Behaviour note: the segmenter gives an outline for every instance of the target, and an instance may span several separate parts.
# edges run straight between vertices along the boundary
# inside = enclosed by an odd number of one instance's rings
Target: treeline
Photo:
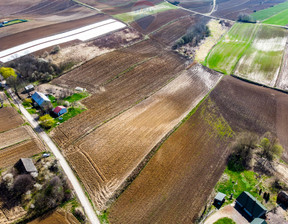
[[[184,45],[189,43],[193,47],[198,45],[202,39],[203,40],[206,37],[210,36],[210,32],[211,33],[208,26],[203,22],[199,22],[201,23],[198,23],[189,28],[189,29],[185,35],[183,36],[177,41],[175,43],[172,47],[173,50],[175,50],[180,47]]]
[[[256,19],[252,16],[246,13],[241,13],[238,15],[238,20],[236,20],[240,22],[251,23],[256,23]]]

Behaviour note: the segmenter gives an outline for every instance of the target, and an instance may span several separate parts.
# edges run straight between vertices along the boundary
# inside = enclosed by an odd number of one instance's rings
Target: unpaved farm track
[[[96,206],[100,209],[104,209],[117,192],[126,185],[125,180],[129,177],[157,143],[161,141],[169,131],[175,127],[200,101],[219,80],[221,76],[216,73],[212,74],[201,66],[196,66],[191,69],[183,72],[176,78],[160,90],[150,97],[97,129],[86,136],[69,148],[63,148],[64,153],[83,182],[91,197]],[[161,72],[162,76],[165,73]]]

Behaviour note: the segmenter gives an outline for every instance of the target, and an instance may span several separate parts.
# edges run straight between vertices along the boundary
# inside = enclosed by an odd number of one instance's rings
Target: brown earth
[[[180,4],[179,5],[185,8],[189,9],[202,13],[207,13],[211,11],[213,3],[213,0],[179,0]]]
[[[102,14],[98,14],[96,15],[87,17],[87,18],[78,19],[60,23],[44,26],[37,28],[30,27],[30,29],[22,32],[19,30],[14,34],[9,32],[7,28],[12,27],[14,26],[10,26],[2,28],[1,27],[0,42],[1,42],[0,51],[34,40],[61,33],[78,28],[110,18],[109,16]]]
[[[33,221],[28,223],[29,224],[79,224],[79,222],[71,213],[67,213],[63,211],[57,211],[59,210],[55,211],[51,214],[52,213],[49,213]]]
[[[101,55],[99,62],[103,69],[103,73],[101,73],[101,67],[95,67],[96,61],[91,65],[92,71],[100,71],[99,76],[95,76],[94,80],[99,82],[99,86],[93,95],[82,101],[88,110],[64,123],[55,129],[52,133],[53,138],[60,147],[67,147],[75,140],[102,123],[112,118],[132,106],[139,101],[144,99],[163,86],[180,71],[184,68],[184,60],[180,58],[175,54],[166,52],[162,55],[156,56],[155,52],[160,53],[161,51],[152,45],[145,47],[145,42],[134,45],[130,48],[126,48],[125,51],[138,52],[141,56],[139,62],[143,56],[146,61],[133,68],[133,59],[130,61],[132,55],[124,60],[115,61],[113,57],[110,58],[111,53],[103,56],[107,62],[103,64]],[[91,79],[95,73],[87,73],[87,80]],[[117,70],[119,65],[122,70]],[[137,59],[137,54],[133,56]],[[122,63],[127,65],[122,67]]]
[[[15,129],[4,132],[0,134],[0,149],[2,149],[12,145],[14,145],[20,142],[27,140],[31,138],[29,133],[28,130],[30,131],[28,127],[29,126],[23,126]]]
[[[19,1],[20,0],[1,0],[0,5],[0,18],[4,17],[8,15],[11,15],[12,13],[16,13],[20,11],[24,10],[31,7],[32,6],[42,1],[40,0],[21,0],[21,4]]]
[[[37,141],[29,139],[29,140],[24,141],[21,143],[14,145],[11,146],[4,149],[1,149],[0,154],[0,168],[11,166],[15,164],[20,158],[25,158],[30,157],[44,150],[43,146],[40,145],[42,144],[37,143]]]
[[[179,19],[172,23],[167,25],[153,33],[149,35],[151,38],[163,43],[167,45],[171,45],[177,40],[184,35],[185,35],[189,28],[197,22],[196,16],[192,15],[191,16],[187,16],[183,18]]]
[[[23,124],[23,120],[16,110],[12,107],[3,107],[5,108],[0,108],[0,133],[17,127]]]
[[[229,152],[228,144],[232,135],[232,131],[227,123],[221,115],[220,111],[216,104],[208,97],[201,105],[197,111],[168,138],[148,163],[138,176],[126,190],[109,209],[109,222],[115,223],[195,223],[197,217],[222,173],[225,167],[225,162]]]
[[[176,9],[174,10],[170,10],[162,12],[139,19],[131,23],[130,25],[134,28],[140,32],[144,34],[148,34],[158,29],[162,26],[176,19],[180,18],[184,16],[190,15],[193,13],[180,9]]]
[[[210,95],[211,99],[215,102],[220,109],[223,116],[228,123],[229,123],[233,130],[238,132],[245,131],[254,132],[261,135],[268,131],[276,135],[285,149],[283,157],[288,162],[288,141],[287,137],[288,131],[288,95],[278,91],[244,82],[232,77],[227,76],[222,81]]]
[[[142,161],[150,152],[157,143],[186,116],[216,84],[221,76],[215,73],[212,74],[200,66],[196,66],[188,70],[183,71],[179,76],[153,95],[127,111],[75,142],[73,146],[62,148],[70,163],[77,173],[83,182],[93,201],[99,209],[104,209],[117,192],[126,184],[126,179],[140,170],[139,166],[143,166]],[[166,72],[159,72],[163,76]],[[166,66],[171,63],[167,62]]]
[[[281,92],[247,83],[230,76],[225,76],[199,108],[183,125],[166,140],[139,175],[110,208],[110,223],[194,223],[207,199],[221,175],[226,164],[226,159],[229,152],[227,148],[232,139],[226,137],[231,132],[230,126],[234,132],[250,131],[261,135],[268,131],[275,133],[286,150],[285,160],[287,160],[288,96]]]

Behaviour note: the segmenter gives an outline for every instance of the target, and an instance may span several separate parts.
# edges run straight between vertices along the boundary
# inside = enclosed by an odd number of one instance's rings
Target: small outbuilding
[[[246,213],[251,220],[258,218],[264,217],[267,211],[267,209],[254,197],[248,192],[244,191],[237,197],[236,201],[236,205],[238,205],[242,211]]]
[[[34,164],[32,159],[30,158],[22,158],[15,164],[15,168],[21,173],[25,173],[28,174],[35,173],[33,172],[37,173],[37,169]]]
[[[219,192],[218,192],[214,199],[214,203],[213,203],[216,208],[217,206],[217,208],[222,206],[222,205],[225,201],[226,194]]]
[[[67,108],[63,106],[57,106],[57,107],[53,109],[53,111],[57,116],[61,116],[62,114],[67,113]]]
[[[34,90],[34,85],[31,84],[24,87],[26,93],[28,93]]]
[[[79,92],[83,92],[87,90],[86,89],[81,87],[76,87],[75,90]]]
[[[52,104],[49,98],[44,94],[40,92],[35,92],[31,97],[37,105],[41,107],[42,109],[46,109],[51,107],[52,109]]]
[[[267,222],[263,219],[259,218],[255,218],[251,223],[252,224],[267,224]]]

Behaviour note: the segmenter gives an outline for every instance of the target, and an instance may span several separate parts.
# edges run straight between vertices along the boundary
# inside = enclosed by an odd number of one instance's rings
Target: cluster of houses
[[[53,110],[52,111],[56,116],[60,116],[63,114],[67,113],[67,108],[63,106],[58,106],[54,108],[51,101],[44,93],[38,92],[37,91],[32,94],[31,98],[35,106],[39,106],[42,110],[47,111]],[[28,93],[34,90],[34,86],[33,85],[29,85],[25,87],[25,91]]]

